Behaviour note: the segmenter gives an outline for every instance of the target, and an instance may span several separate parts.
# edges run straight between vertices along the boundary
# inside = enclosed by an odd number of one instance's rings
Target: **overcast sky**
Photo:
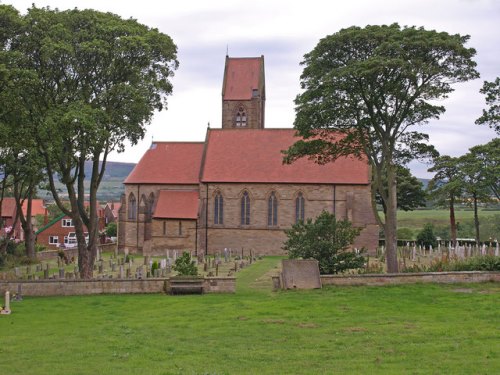
[[[478,92],[484,80],[490,81],[500,75],[500,0],[351,0],[347,1],[319,0],[298,1],[262,0],[195,1],[191,0],[160,1],[144,0],[139,1],[81,0],[0,0],[0,3],[11,4],[23,13],[33,2],[39,7],[48,6],[61,9],[86,8],[112,12],[126,18],[131,17],[172,37],[177,46],[180,65],[173,79],[174,90],[168,101],[168,110],[156,114],[143,141],[133,147],[127,147],[124,153],[111,155],[110,161],[137,162],[150,145],[152,138],[156,141],[204,141],[208,121],[213,128],[221,128],[221,90],[226,49],[231,57],[265,56],[266,94],[266,127],[292,127],[295,113],[293,101],[299,90],[299,79],[302,69],[300,65],[304,54],[312,50],[321,38],[353,25],[360,26],[397,23],[471,36],[468,46],[477,49],[476,61],[482,78],[471,82],[454,85],[455,91],[443,103],[447,110],[441,119],[418,129],[427,133],[440,153],[455,156],[463,155],[472,146],[486,143],[496,136],[488,127],[473,125],[485,106],[484,97]],[[412,172],[419,177],[429,177],[424,164],[412,163]]]

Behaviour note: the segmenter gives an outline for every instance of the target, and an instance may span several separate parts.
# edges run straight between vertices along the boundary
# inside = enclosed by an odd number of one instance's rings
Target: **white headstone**
[[[5,293],[5,305],[3,309],[2,311],[1,309],[1,314],[5,314],[6,315],[11,313],[10,306],[10,293],[11,292],[7,291]]]

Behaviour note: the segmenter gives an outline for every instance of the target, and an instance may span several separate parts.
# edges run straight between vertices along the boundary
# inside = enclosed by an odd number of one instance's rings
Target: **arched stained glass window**
[[[302,193],[299,193],[296,198],[295,217],[295,222],[297,223],[300,221],[304,221],[305,215],[305,200]]]
[[[214,224],[223,224],[223,198],[220,192],[219,192],[215,195],[214,204]]]
[[[250,199],[249,195],[247,191],[245,191],[241,199],[241,225],[250,225]]]
[[[277,226],[278,222],[278,200],[275,194],[275,192],[272,192],[268,199],[268,226]]]

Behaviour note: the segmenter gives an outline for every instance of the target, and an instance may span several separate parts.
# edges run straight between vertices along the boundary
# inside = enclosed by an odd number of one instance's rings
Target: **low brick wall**
[[[465,271],[463,272],[444,272],[422,273],[377,274],[357,275],[320,275],[322,285],[331,285],[344,286],[363,285],[372,286],[391,285],[421,283],[475,283],[492,281],[496,282],[500,282],[500,272]]]
[[[163,293],[168,282],[169,278],[152,278],[150,279],[105,279],[83,280],[40,280],[36,281],[20,280],[0,281],[0,291],[2,296],[7,290],[13,293],[17,293],[20,284],[23,296],[54,296],[108,294]],[[204,278],[204,293],[234,293],[236,289],[236,281],[235,277],[216,277],[212,278]]]

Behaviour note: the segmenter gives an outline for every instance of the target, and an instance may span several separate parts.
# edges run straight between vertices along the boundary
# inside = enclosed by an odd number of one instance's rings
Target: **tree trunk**
[[[450,200],[449,207],[450,221],[451,241],[453,247],[457,246],[456,245],[457,235],[457,231],[455,215],[454,206],[454,199],[453,196]]]
[[[398,273],[397,246],[397,191],[395,171],[395,166],[389,163],[387,170],[388,197],[387,204],[387,210],[384,228],[386,251],[387,272],[391,273]]]
[[[477,246],[479,246],[480,239],[479,230],[479,224],[478,211],[477,202],[478,200],[476,192],[475,194],[474,192],[473,197],[474,214],[475,234],[475,238]]]

